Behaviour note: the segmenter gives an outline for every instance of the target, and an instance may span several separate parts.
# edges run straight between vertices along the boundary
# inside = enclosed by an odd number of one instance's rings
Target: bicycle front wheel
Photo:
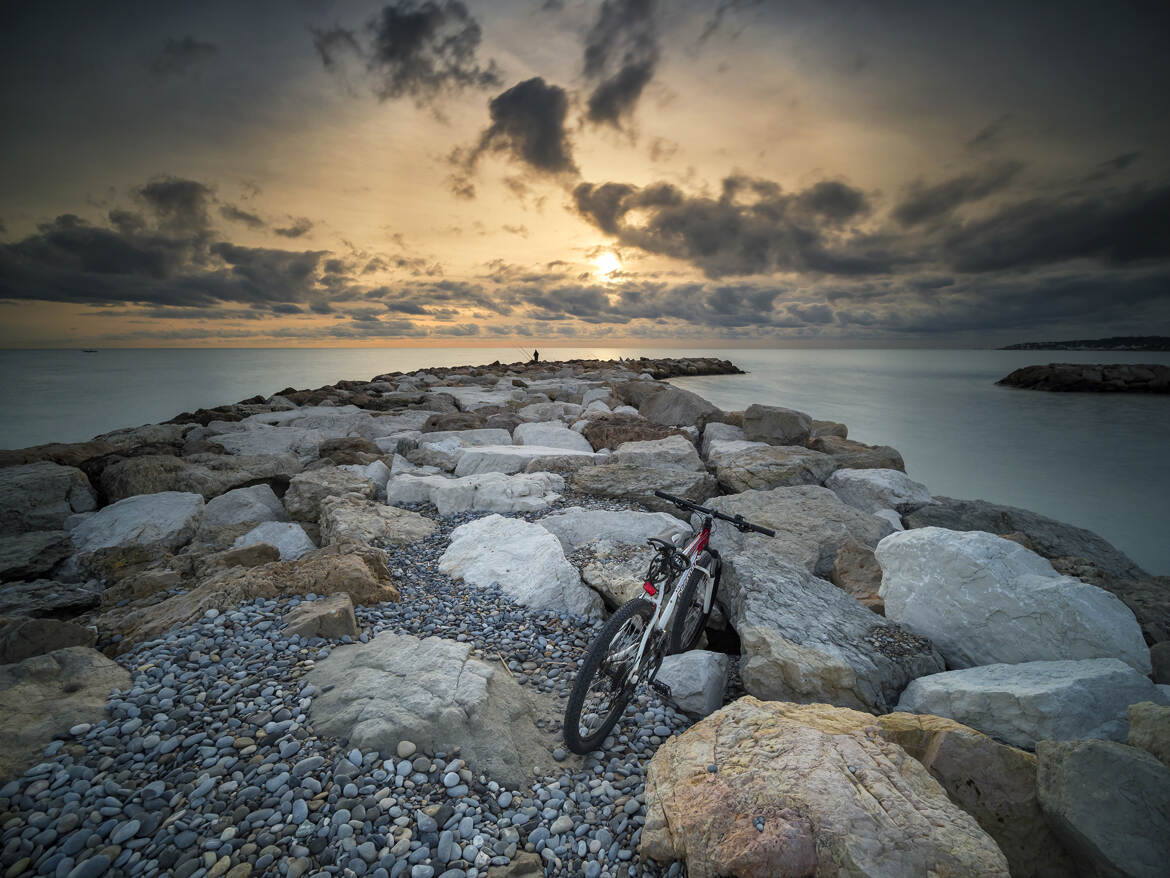
[[[635,670],[635,662],[640,642],[653,614],[654,604],[637,597],[623,605],[611,616],[588,649],[568,700],[563,728],[564,740],[570,751],[582,755],[599,748],[618,721],[634,692],[630,679]]]

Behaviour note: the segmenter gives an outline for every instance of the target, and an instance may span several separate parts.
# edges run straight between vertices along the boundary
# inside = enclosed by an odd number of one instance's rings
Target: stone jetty
[[[1170,856],[1170,600],[1167,587],[1097,535],[1024,510],[933,495],[895,449],[850,440],[847,426],[787,408],[776,398],[730,412],[668,382],[675,376],[739,373],[733,363],[710,358],[499,364],[420,370],[249,399],[75,442],[0,452],[0,875],[344,878],[450,878],[877,875],[1032,876],[1161,874]],[[584,653],[609,612],[638,593],[650,537],[689,533],[690,518],[652,493],[668,490],[776,529],[775,539],[716,527],[723,563],[720,590],[701,648],[663,662],[672,697],[641,691],[601,750],[579,758],[562,747],[563,706]]]
[[[1026,389],[1063,392],[1131,393],[1170,394],[1170,367],[1162,364],[1085,364],[1051,363],[1018,368],[996,383],[1000,385]]]

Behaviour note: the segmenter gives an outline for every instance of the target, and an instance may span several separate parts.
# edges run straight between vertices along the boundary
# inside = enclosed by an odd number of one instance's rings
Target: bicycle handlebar
[[[656,489],[654,495],[673,503],[676,507],[709,515],[713,517],[730,523],[742,532],[751,531],[770,537],[775,537],[775,530],[751,523],[745,520],[742,515],[730,516],[715,510]]]

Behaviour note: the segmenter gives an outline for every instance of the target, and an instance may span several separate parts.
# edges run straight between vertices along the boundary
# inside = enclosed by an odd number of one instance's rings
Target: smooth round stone
[[[112,844],[122,844],[135,836],[141,827],[141,822],[136,819],[132,819],[118,826],[111,834],[109,839]]]
[[[444,786],[449,788],[457,785],[460,783],[461,779],[457,772],[452,771],[445,774],[443,778],[443,782]]]
[[[298,799],[293,801],[291,809],[291,818],[293,823],[299,824],[304,822],[308,817],[309,811],[307,803],[303,799]]]
[[[92,728],[92,724],[88,723],[82,723],[74,726],[69,729],[69,735],[76,737],[81,736],[87,733]]]
[[[427,864],[416,864],[411,869],[411,878],[433,878],[435,873],[433,867]]]
[[[417,747],[412,741],[404,740],[398,743],[396,750],[398,757],[402,759],[406,759],[415,754]]]
[[[111,858],[104,854],[98,854],[78,864],[68,873],[67,878],[98,878],[106,873],[111,865]]]

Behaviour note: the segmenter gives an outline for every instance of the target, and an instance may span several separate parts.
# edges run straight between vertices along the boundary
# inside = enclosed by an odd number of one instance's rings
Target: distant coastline
[[[1072,350],[1095,351],[1170,351],[1170,336],[1140,336],[1138,337],[1114,337],[1099,339],[1037,342],[1026,342],[1003,347],[999,350]]]

